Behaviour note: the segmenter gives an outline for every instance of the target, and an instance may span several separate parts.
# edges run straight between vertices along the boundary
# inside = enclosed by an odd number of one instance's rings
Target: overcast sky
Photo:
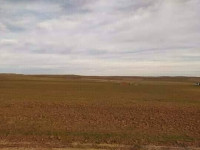
[[[40,74],[69,74],[92,75],[127,75],[158,76],[168,75],[175,76],[200,76],[200,0],[0,0],[0,72],[9,73]]]

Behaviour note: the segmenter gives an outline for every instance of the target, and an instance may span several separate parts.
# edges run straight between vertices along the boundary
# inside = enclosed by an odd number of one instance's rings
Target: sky
[[[200,0],[0,0],[0,73],[40,74],[62,74],[128,76],[200,76]]]

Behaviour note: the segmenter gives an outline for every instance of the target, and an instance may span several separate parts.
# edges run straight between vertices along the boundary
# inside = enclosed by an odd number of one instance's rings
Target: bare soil
[[[13,75],[0,75],[0,142],[0,148],[14,148],[18,147],[19,149],[28,148],[64,148],[68,147],[75,148],[123,149],[127,148],[132,149],[164,149],[187,148],[191,149],[195,147],[200,147],[200,88],[192,84],[200,78],[167,78],[169,77],[157,78],[129,77],[93,77],[71,76],[35,76]],[[132,145],[125,147],[121,147],[121,145]],[[72,143],[79,143],[76,146]]]

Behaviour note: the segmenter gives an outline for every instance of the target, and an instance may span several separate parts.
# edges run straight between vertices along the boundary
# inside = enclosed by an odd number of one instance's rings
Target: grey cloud
[[[200,76],[200,62],[200,45],[199,41],[200,37],[200,9],[199,11],[200,3],[198,0],[125,0],[99,0],[95,1],[89,0],[37,0],[33,1],[29,0],[21,0],[17,1],[11,0],[0,0],[0,61],[0,73],[4,71],[26,73],[58,73],[104,75],[189,75]],[[183,72],[188,68],[187,73]]]

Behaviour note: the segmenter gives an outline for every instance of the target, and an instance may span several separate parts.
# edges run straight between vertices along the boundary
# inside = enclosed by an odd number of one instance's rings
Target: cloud
[[[0,32],[2,36],[0,36],[0,70],[12,72],[29,73],[59,73],[97,75],[187,75],[200,76],[200,62],[200,18],[200,2],[197,0],[147,0],[143,1],[123,0],[99,0],[95,1],[89,0],[69,0],[65,1],[61,0],[56,1],[50,0],[39,0],[33,1],[21,0],[17,1],[11,0],[6,1],[0,0]],[[185,67],[189,68],[186,73]]]
[[[0,32],[4,32],[8,31],[7,27],[2,23],[0,23]]]
[[[2,46],[5,45],[3,46],[7,45],[5,46],[10,46],[18,44],[18,41],[14,39],[4,39],[0,40],[0,45]]]

